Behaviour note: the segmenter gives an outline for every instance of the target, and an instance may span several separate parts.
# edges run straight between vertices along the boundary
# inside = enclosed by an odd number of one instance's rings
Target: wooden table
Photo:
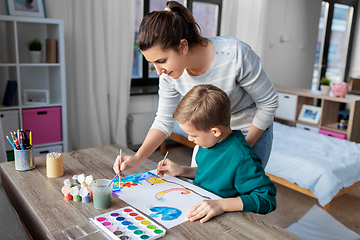
[[[112,168],[113,163],[121,147],[124,155],[133,155],[132,151],[117,145],[72,151],[63,154],[64,170],[64,176],[53,179],[47,178],[46,173],[45,157],[36,157],[36,169],[23,172],[15,171],[14,162],[0,163],[0,169],[2,184],[10,200],[34,239],[47,239],[47,234],[62,230],[74,225],[87,224],[90,218],[130,205],[113,195],[110,208],[102,210],[95,209],[92,202],[86,203],[63,200],[61,189],[65,179],[72,179],[72,176],[80,174],[93,175],[94,179],[111,179],[114,175]],[[168,230],[163,239],[253,239],[301,239],[282,228],[271,223],[252,213],[233,212],[223,214],[203,224],[198,221],[194,222],[187,221]],[[149,160],[145,160],[137,169],[123,172],[125,175],[129,175],[155,169],[157,164]]]

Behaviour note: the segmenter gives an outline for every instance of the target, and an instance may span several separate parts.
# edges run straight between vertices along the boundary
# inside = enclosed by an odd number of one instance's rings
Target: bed
[[[271,180],[317,199],[321,207],[329,212],[330,203],[333,199],[351,190],[360,186],[360,144],[316,133],[274,122],[274,137],[272,150],[269,161],[265,170]]]
[[[335,138],[274,122],[274,138],[272,150],[269,161],[266,167],[265,171],[272,181],[317,199],[320,205],[324,210],[329,211],[330,204],[333,199],[342,195],[360,186],[360,144]],[[173,135],[168,138],[194,148],[194,144],[188,141],[185,133],[174,127]],[[166,151],[166,146],[164,141],[162,149],[164,155]]]

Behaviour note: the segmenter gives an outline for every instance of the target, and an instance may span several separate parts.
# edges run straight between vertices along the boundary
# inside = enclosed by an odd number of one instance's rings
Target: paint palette
[[[156,239],[161,237],[166,234],[166,230],[162,227],[145,216],[138,211],[133,208],[129,206],[97,216],[94,219],[97,225],[101,226],[101,228],[106,230],[109,234],[109,231],[118,238],[122,240],[127,240]]]

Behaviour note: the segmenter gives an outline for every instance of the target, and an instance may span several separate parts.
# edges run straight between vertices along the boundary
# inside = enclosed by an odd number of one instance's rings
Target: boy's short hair
[[[209,84],[201,84],[193,87],[183,98],[179,103],[173,115],[174,120],[179,123],[182,124],[189,121],[196,129],[207,132],[214,126],[230,126],[231,110],[231,103],[229,98],[225,92],[221,89],[213,85]]]

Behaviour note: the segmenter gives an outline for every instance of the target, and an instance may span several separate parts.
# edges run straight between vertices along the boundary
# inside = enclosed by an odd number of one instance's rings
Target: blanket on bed
[[[268,173],[285,179],[292,183],[296,183],[301,187],[311,190],[318,199],[320,205],[324,206],[329,203],[336,194],[342,189],[350,186],[360,180],[360,144],[327,136],[274,122],[274,136],[272,150],[269,161],[265,170]]]

